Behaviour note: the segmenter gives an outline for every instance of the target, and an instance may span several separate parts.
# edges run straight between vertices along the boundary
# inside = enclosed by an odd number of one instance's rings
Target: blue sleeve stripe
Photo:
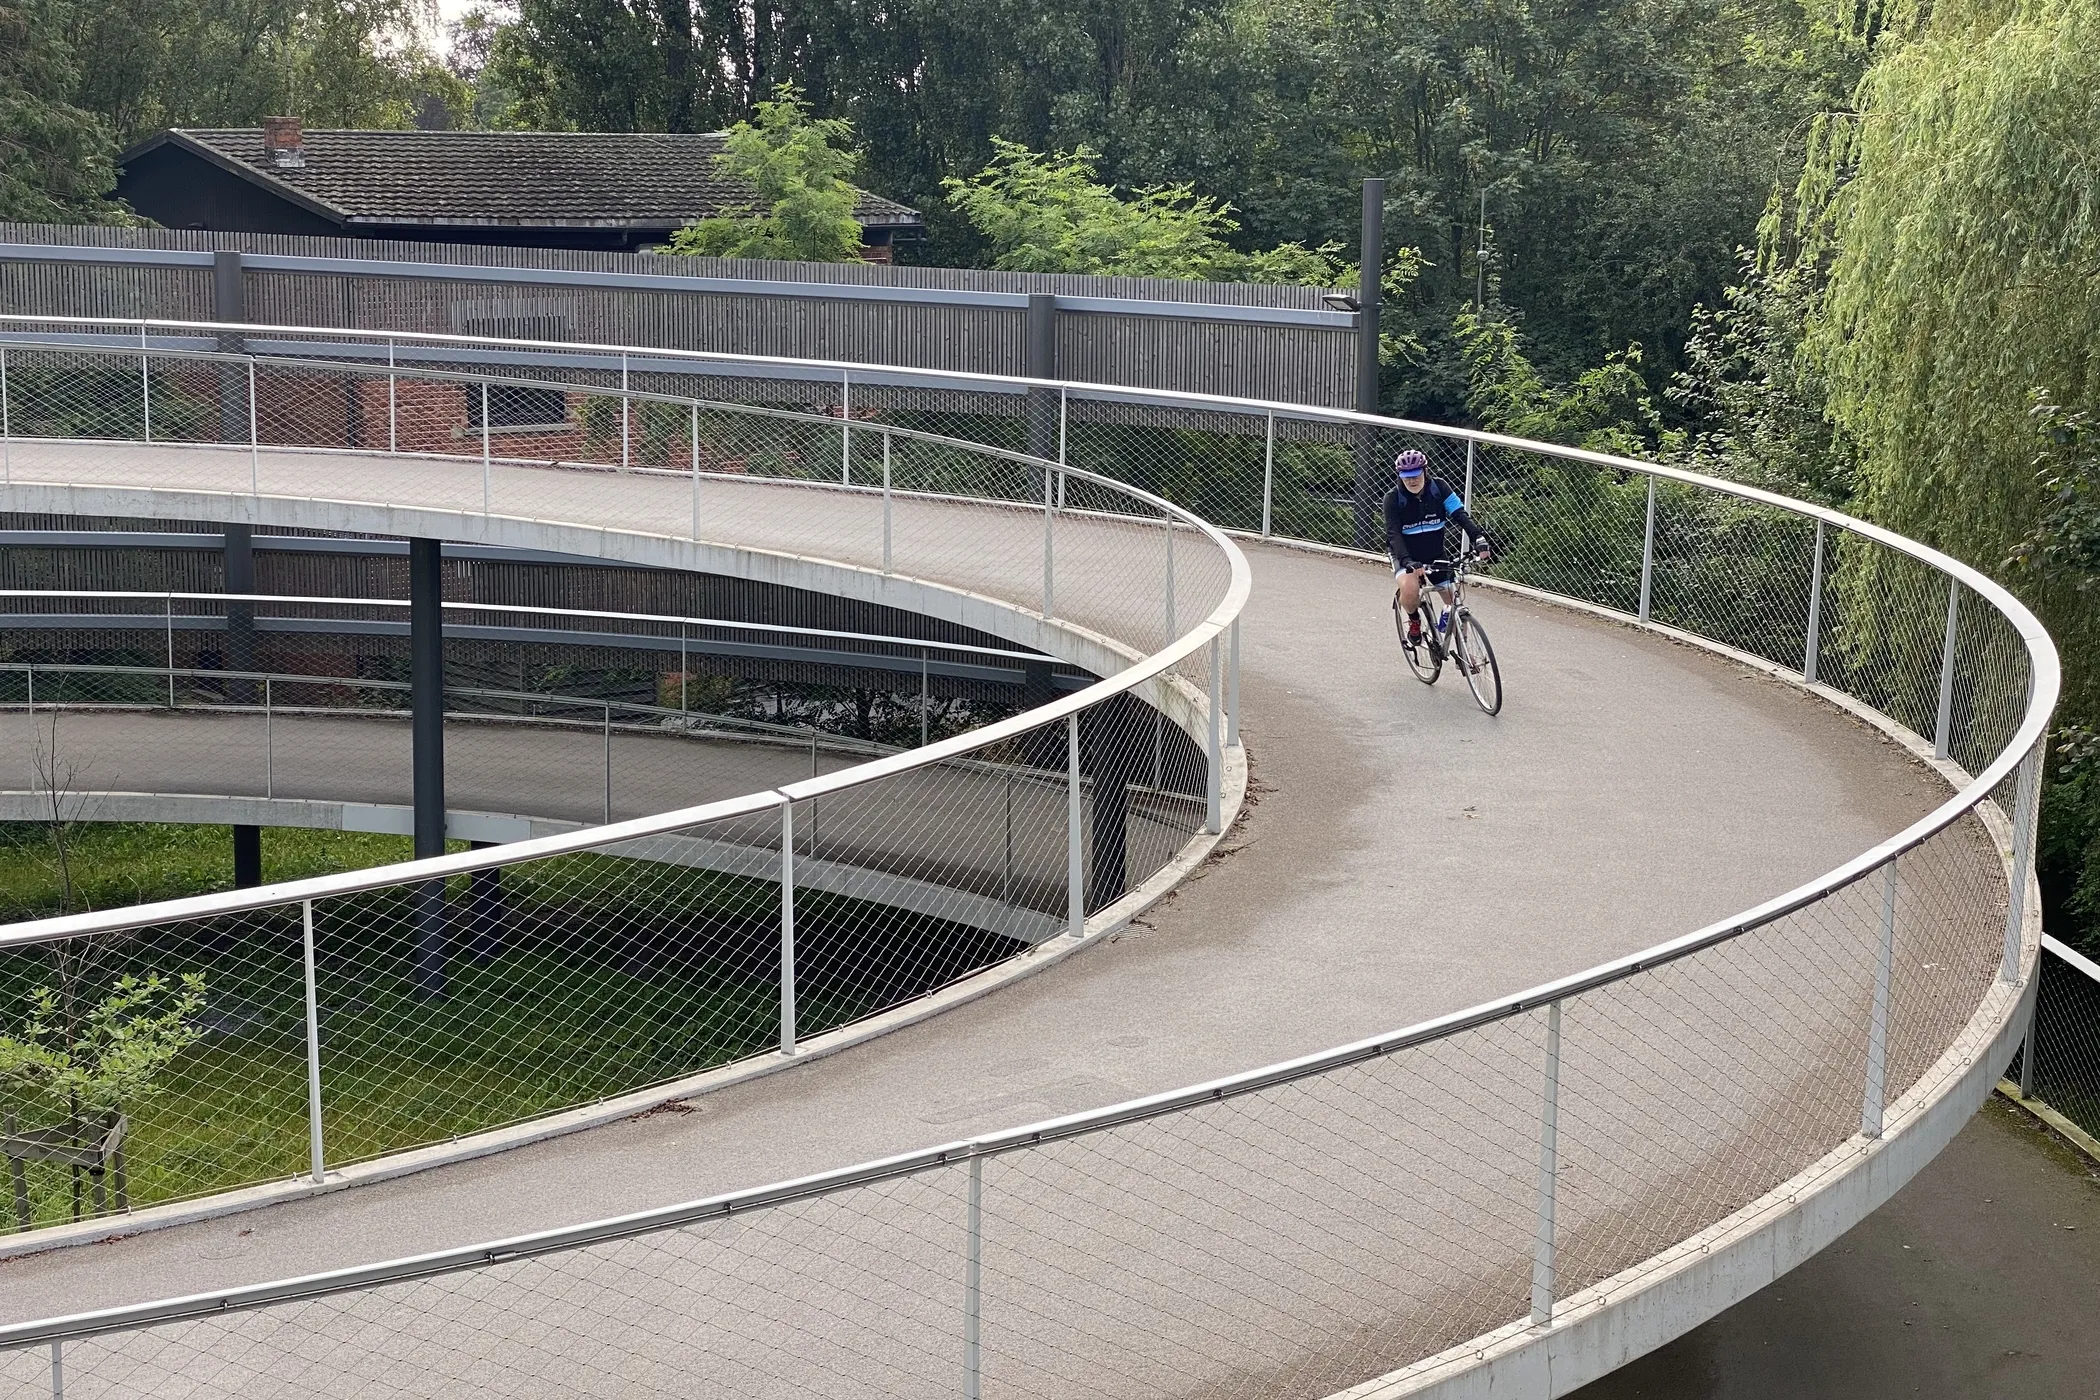
[[[1456,513],[1464,508],[1464,504],[1456,493],[1447,494],[1443,509],[1450,513]]]

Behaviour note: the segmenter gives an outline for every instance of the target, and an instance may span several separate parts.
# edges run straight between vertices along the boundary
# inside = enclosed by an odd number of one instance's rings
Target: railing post
[[[1226,741],[1227,747],[1237,747],[1240,742],[1241,679],[1240,672],[1240,619],[1236,616],[1230,625],[1229,663],[1226,714],[1227,722]]]
[[[251,494],[259,495],[259,440],[255,361],[250,357],[246,359],[248,411],[251,453]]]
[[[963,1344],[963,1400],[981,1400],[981,1346],[982,1170],[983,1157],[973,1153],[969,1159],[966,1207],[966,1228],[962,1340]]]
[[[1055,498],[1054,473],[1047,465],[1044,469],[1044,534],[1043,557],[1043,614],[1046,619],[1054,616],[1054,540]]]
[[[315,924],[312,900],[305,900],[302,905],[304,990],[305,994],[308,1109],[311,1179],[317,1183],[323,1180],[325,1164],[321,1088],[320,1032],[318,1013]]]
[[[883,514],[882,546],[883,572],[888,573],[892,568],[892,548],[893,530],[892,507],[892,437],[887,427],[881,430]]]
[[[1059,392],[1058,448],[1057,462],[1061,467],[1068,463],[1067,451],[1068,395],[1067,387],[1060,385]]]
[[[2036,994],[2030,1001],[2029,1015],[2021,1043],[2021,1065],[2018,1083],[2019,1092],[2022,1098],[2031,1097],[2034,1065],[2036,1054],[2036,1039],[2035,1034],[2039,1013],[2039,986]]]
[[[0,471],[6,481],[11,483],[11,408],[7,356],[4,346],[0,346]]]
[[[1886,1042],[1893,960],[1893,947],[1897,892],[1897,862],[1892,858],[1885,868],[1881,921],[1871,1008],[1861,1116],[1861,1134],[1874,1140],[1882,1134],[1885,1108]]]
[[[851,472],[851,407],[850,372],[842,371],[841,380],[841,404],[842,438],[841,463],[842,467],[842,485],[848,486],[852,485]]]
[[[621,401],[621,468],[624,472],[631,466],[631,401],[628,397],[629,381],[629,354],[624,349],[621,355],[621,375],[620,379]]]
[[[1466,452],[1463,487],[1461,496],[1462,502],[1470,508],[1474,492],[1475,466],[1477,443],[1469,437],[1466,441]]]
[[[266,799],[274,799],[274,755],[272,678],[266,675],[264,681],[265,754],[266,766]]]
[[[1082,814],[1079,721],[1078,713],[1074,713],[1067,718],[1067,862],[1068,932],[1076,940],[1083,936],[1085,923],[1081,821]]]
[[[922,647],[919,704],[920,734],[920,747],[924,747],[928,744],[929,730],[929,658],[927,649]]]
[[[1948,604],[1939,685],[1934,746],[1935,758],[1944,760],[1950,756],[1955,670],[1958,638],[1960,585],[1959,580],[1950,577]]]
[[[603,708],[604,821],[609,825],[612,820],[612,733],[610,725],[610,706],[608,702]]]
[[[1531,1295],[1531,1320],[1534,1326],[1550,1325],[1555,1301],[1556,1271],[1557,1120],[1561,1046],[1562,1004],[1557,999],[1548,1006],[1545,1065],[1540,1122],[1540,1145],[1537,1212]]]
[[[1172,514],[1164,516],[1166,531],[1165,576],[1165,641],[1170,644],[1178,634],[1176,611],[1176,588],[1174,548],[1175,522]]]
[[[1213,636],[1209,645],[1208,719],[1207,736],[1206,833],[1215,834],[1222,832],[1222,732],[1221,715],[1223,658],[1221,637]]]
[[[1814,545],[1803,668],[1804,682],[1815,685],[1818,677],[1819,646],[1825,553],[1826,526],[1822,519],[1817,519],[1815,527]]]
[[[1272,509],[1274,476],[1275,416],[1273,411],[1265,414],[1264,464],[1261,515],[1261,535],[1264,539],[1272,537]]]
[[[148,335],[146,323],[142,320],[140,324],[142,426],[142,441],[150,446],[151,440],[150,361],[148,350]]]
[[[164,598],[164,612],[168,706],[171,711],[176,707],[176,691],[175,662],[173,648],[172,609],[172,596]]]
[[[488,380],[481,381],[481,424],[483,479],[483,511],[485,516],[490,514],[491,502],[490,390]]]
[[[690,422],[689,461],[691,485],[691,539],[698,541],[700,511],[699,500],[700,491],[699,404],[697,400],[690,405]]]
[[[52,1400],[64,1400],[63,1354],[63,1340],[53,1340],[50,1344],[50,1387]]]
[[[1643,553],[1638,610],[1639,620],[1646,621],[1650,620],[1651,608],[1656,510],[1656,479],[1649,475],[1647,482]]]
[[[2014,982],[2017,978],[2036,806],[2035,798],[2043,745],[2038,742],[2019,767],[2015,795],[2016,811],[2013,815],[2014,837],[2009,903],[1999,977],[2001,981]]]
[[[793,801],[783,796],[781,806],[780,846],[781,862],[780,870],[781,892],[780,933],[781,974],[780,997],[780,1051],[788,1055],[796,1054],[796,1014]]]
[[[398,453],[398,432],[396,360],[396,342],[390,334],[387,338],[388,375],[387,379],[388,393],[388,450],[390,455]]]

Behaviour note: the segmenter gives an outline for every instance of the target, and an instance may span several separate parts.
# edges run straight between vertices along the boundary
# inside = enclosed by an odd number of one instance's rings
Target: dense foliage
[[[729,129],[721,162],[724,172],[749,184],[757,195],[752,208],[696,221],[675,232],[667,251],[713,257],[837,262],[858,258],[862,233],[854,214],[857,192],[846,179],[855,161],[847,144],[851,127],[841,119],[812,119],[792,84],[782,84],[772,99],[758,102],[755,122],[739,122]]]
[[[295,113],[315,126],[431,124],[602,130],[766,129],[780,84],[793,82],[809,103],[796,164],[757,154],[760,167],[795,178],[851,124],[851,163],[828,171],[923,209],[932,230],[921,261],[1333,284],[1357,261],[1358,181],[1389,178],[1387,253],[1418,248],[1410,291],[1386,322],[1419,356],[1389,356],[1390,405],[1408,413],[1464,415],[1467,371],[1452,319],[1494,274],[1543,368],[1565,375],[1638,341],[1651,379],[1677,367],[1693,307],[1718,301],[1772,184],[1798,169],[1801,123],[1832,106],[1854,78],[1863,47],[1795,0],[1636,0],[1458,3],[1447,0],[906,0],[877,7],[812,0],[492,0],[452,27],[448,60],[435,57],[432,0],[12,0],[35,42],[0,49],[0,210],[21,217],[104,217],[111,154],[163,125],[246,125],[269,113]],[[824,237],[777,223],[696,233],[708,251],[804,255]],[[784,188],[748,217],[777,222],[803,206]]]
[[[2051,915],[2064,930],[2100,929],[2100,560],[2099,340],[2100,0],[893,0],[878,7],[814,0],[492,0],[455,27],[444,65],[426,44],[428,0],[0,0],[0,217],[109,218],[110,159],[123,144],[166,123],[243,123],[286,110],[321,125],[432,122],[596,130],[739,130],[731,158],[762,190],[753,210],[679,235],[688,251],[806,257],[850,255],[840,208],[850,181],[923,209],[931,236],[911,257],[943,264],[1336,284],[1354,276],[1360,179],[1387,177],[1388,409],[1643,454],[1838,505],[1928,540],[2011,583],[2048,621],[2067,657],[2066,731],[2053,756],[2043,843]],[[1892,582],[1839,559],[1833,581],[1858,647],[1834,637],[1833,666],[1937,642],[1874,601]],[[1337,490],[1331,445],[1288,450],[1318,492]],[[1727,539],[1741,521],[1703,519],[1700,538]],[[1593,507],[1616,519],[1629,505],[1607,491]],[[1190,500],[1224,489],[1189,477]]]

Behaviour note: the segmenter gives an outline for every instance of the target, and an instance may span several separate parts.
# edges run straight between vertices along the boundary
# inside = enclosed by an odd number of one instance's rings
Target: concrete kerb
[[[2100,1164],[2100,1138],[2096,1138],[2045,1102],[2022,1094],[2016,1082],[2002,1078],[1995,1087],[1997,1092],[2044,1124],[2083,1154]]]
[[[872,1041],[1003,989],[1104,941],[1165,898],[1213,854],[1242,814],[1249,782],[1245,746],[1226,748],[1222,763],[1223,813],[1220,833],[1199,833],[1150,878],[1086,920],[1082,936],[1059,935],[1005,961],[888,1012],[802,1040],[793,1056],[776,1052],[547,1117],[326,1172],[320,1183],[302,1177],[140,1210],[130,1214],[38,1231],[33,1237],[0,1237],[0,1261],[188,1224],[393,1179],[506,1151],[636,1116],[666,1105],[735,1086]],[[1194,689],[1186,680],[1173,676],[1172,685]]]

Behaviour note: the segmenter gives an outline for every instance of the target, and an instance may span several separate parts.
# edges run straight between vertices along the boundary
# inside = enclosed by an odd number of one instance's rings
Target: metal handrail
[[[2033,761],[2061,689],[2060,662],[2046,632],[2023,604],[1983,574],[1938,551],[1837,511],[1683,470],[1489,433],[1295,405],[1006,377],[998,383],[1161,402],[1218,412],[1257,414],[1424,434],[1508,448],[1691,486],[1776,508],[1870,540],[1918,561],[1975,592],[2011,624],[2023,644],[2030,668],[2025,711],[2007,743],[1950,798],[1898,833],[1814,880],[1702,929],[1511,996],[1324,1051],[1158,1095],[751,1190],[490,1243],[263,1284],[0,1327],[0,1347],[12,1347],[346,1291],[560,1251],[843,1190],[943,1164],[1008,1152],[1175,1112],[1387,1055],[1611,984],[1764,926],[1859,880],[1974,811],[2016,768]],[[1189,636],[1118,676],[1023,717],[1028,729],[1083,708],[1088,697],[1176,652],[1177,661],[1203,644]],[[1244,560],[1234,554],[1233,607],[1244,597]],[[826,790],[813,781],[778,790],[797,797]],[[454,856],[418,868],[469,869]],[[940,378],[957,381],[994,378],[941,372]],[[1226,533],[1204,524],[1205,534],[1224,542]],[[713,357],[752,364],[765,357]],[[502,344],[542,344],[430,337]],[[809,367],[821,362],[773,361]]]
[[[670,614],[658,614],[445,600],[440,607],[457,612],[555,616],[666,624],[813,637],[965,654],[1025,662],[1060,664],[1058,658],[1041,653],[891,635]],[[124,590],[0,589],[0,599],[23,598],[145,599],[230,604],[238,603],[409,609],[409,600],[356,598],[338,596]]]

